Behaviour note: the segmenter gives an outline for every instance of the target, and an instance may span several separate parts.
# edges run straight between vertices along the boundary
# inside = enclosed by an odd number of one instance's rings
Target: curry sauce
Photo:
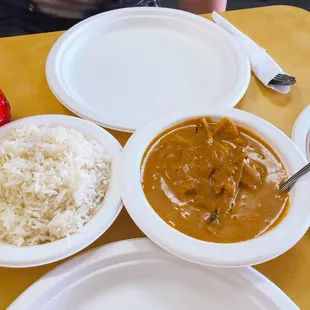
[[[227,117],[216,123],[207,117],[184,122],[165,131],[153,141],[145,152],[141,167],[141,181],[146,198],[158,215],[167,223],[184,234],[201,240],[220,243],[238,242],[254,238],[264,233],[278,223],[289,203],[288,192],[279,194],[279,187],[287,178],[287,173],[280,159],[269,145],[251,131],[235,125]]]

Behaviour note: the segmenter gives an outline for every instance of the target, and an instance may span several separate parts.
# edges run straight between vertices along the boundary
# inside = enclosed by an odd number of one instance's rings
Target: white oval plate
[[[63,264],[46,275],[28,289],[10,306],[8,310],[94,310],[98,309],[121,310],[125,309],[146,310],[190,310],[220,309],[257,310],[261,309],[276,310],[294,310],[298,308],[283,292],[270,281],[252,268],[224,269],[208,268],[183,261],[162,250],[145,238],[122,241],[110,244],[87,252]]]
[[[140,170],[142,158],[147,147],[156,136],[165,130],[188,119],[204,116],[210,116],[214,119],[220,119],[227,116],[236,124],[252,130],[270,144],[281,159],[287,171],[288,175],[292,175],[302,168],[306,163],[306,159],[295,144],[286,135],[273,125],[254,115],[241,110],[229,108],[225,109],[213,109],[208,107],[198,110],[188,109],[166,114],[153,120],[136,131],[128,141],[122,153],[121,182],[121,196],[128,212],[140,229],[154,242],[166,250],[187,260],[201,264],[217,267],[238,267],[255,265],[272,259],[288,250],[300,240],[309,227],[310,219],[310,209],[307,203],[310,199],[310,180],[299,180],[290,191],[290,204],[286,216],[278,225],[259,237],[242,242],[232,243],[219,243],[207,242],[193,238],[182,233],[167,224],[153,209],[145,197],[141,183],[141,174]]]
[[[80,116],[95,122],[100,125],[118,130],[131,132],[152,118],[165,112],[185,107],[193,106],[197,107],[212,106],[233,107],[242,98],[248,86],[250,78],[250,67],[247,57],[235,39],[227,32],[209,20],[183,11],[160,8],[128,8],[103,13],[81,22],[63,34],[53,47],[48,57],[46,65],[46,74],[48,83],[55,96],[70,110]]]
[[[300,149],[306,158],[310,161],[310,134],[309,136],[310,128],[310,105],[308,105],[299,115],[296,121],[295,122],[292,133],[292,137],[291,137],[294,142]]]
[[[8,244],[0,242],[0,266],[5,267],[27,267],[38,266],[60,260],[74,254],[83,249],[100,237],[112,224],[118,215],[122,208],[118,181],[119,167],[118,161],[122,149],[118,141],[109,133],[95,124],[79,118],[65,115],[41,115],[24,118],[10,123],[0,128],[0,137],[10,130],[31,124],[36,125],[58,125],[73,129],[82,133],[89,138],[94,140],[105,148],[108,155],[112,158],[111,177],[109,188],[106,194],[101,207],[97,213],[93,217],[79,232],[70,236],[70,240],[65,238],[55,241],[40,245],[20,247],[12,246]]]

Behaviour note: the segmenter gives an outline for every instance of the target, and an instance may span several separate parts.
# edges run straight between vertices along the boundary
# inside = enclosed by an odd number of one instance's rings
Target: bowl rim
[[[185,120],[201,116],[210,116],[214,118],[230,117],[236,124],[251,130],[268,142],[278,155],[283,163],[289,175],[299,170],[306,162],[305,157],[294,143],[281,131],[273,125],[253,114],[236,109],[230,108],[221,109],[205,107],[199,110],[188,109],[166,114],[154,119],[135,132],[124,148],[122,157],[121,190],[121,195],[126,208],[131,217],[141,230],[152,240],[167,251],[187,260],[200,264],[217,267],[240,267],[253,265],[265,262],[278,256],[285,252],[298,242],[308,229],[310,221],[310,209],[305,202],[310,200],[310,193],[309,188],[310,180],[299,181],[290,192],[290,206],[284,219],[276,226],[266,233],[256,238],[236,243],[215,243],[198,240],[184,234],[169,226],[153,209],[146,199],[141,185],[140,174],[141,161],[145,150],[154,138],[163,131]]]
[[[0,128],[0,137],[10,130],[31,124],[38,125],[58,125],[76,130],[83,133],[88,137],[94,140],[107,149],[108,155],[113,156],[111,167],[111,177],[109,187],[100,209],[86,225],[77,233],[70,236],[69,240],[65,238],[40,245],[19,247],[10,245],[3,242],[0,243],[0,266],[7,267],[21,268],[38,266],[58,261],[74,254],[85,248],[102,235],[113,223],[122,209],[122,202],[120,197],[118,180],[119,160],[122,148],[118,141],[106,130],[91,122],[76,117],[65,115],[44,115],[32,116],[16,120]]]

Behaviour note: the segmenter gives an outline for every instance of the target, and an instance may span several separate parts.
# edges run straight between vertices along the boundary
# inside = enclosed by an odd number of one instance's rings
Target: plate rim
[[[216,24],[206,18],[183,11],[169,8],[147,7],[134,7],[115,10],[101,13],[80,22],[71,28],[59,37],[51,49],[46,60],[45,71],[47,82],[54,96],[70,111],[83,118],[110,129],[126,132],[133,132],[140,127],[138,126],[131,127],[122,125],[123,120],[118,120],[107,115],[102,118],[95,113],[92,109],[81,105],[72,97],[58,77],[58,61],[61,55],[63,47],[70,38],[76,35],[85,28],[90,26],[94,22],[102,18],[122,18],[130,16],[139,16],[139,14],[151,14],[163,17],[170,16],[174,18],[180,18],[199,26],[203,24],[208,27],[212,27],[229,43],[229,47],[232,48],[232,52],[238,61],[238,66],[241,73],[238,78],[240,86],[236,83],[232,92],[227,95],[221,106],[226,107],[234,107],[242,98],[246,92],[250,83],[251,73],[250,63],[243,49],[232,35]]]
[[[298,147],[307,159],[308,161],[310,158],[310,150],[308,145],[310,138],[309,134],[310,132],[310,105],[307,105],[300,113],[297,118],[293,126],[291,137],[292,140]]]
[[[35,282],[27,289],[9,306],[8,310],[23,310],[32,305],[35,300],[40,298],[41,294],[45,293],[44,285],[54,286],[55,285],[70,274],[75,272],[83,268],[89,264],[92,264],[99,260],[110,258],[114,256],[126,254],[140,253],[143,251],[155,251],[185,264],[192,264],[176,257],[163,250],[147,238],[135,238],[117,241],[91,249],[65,262],[48,272]],[[237,268],[225,269],[226,271],[238,276],[238,277],[253,283],[259,280],[259,285],[254,284],[255,288],[263,294],[267,298],[273,301],[279,309],[294,310],[299,309],[295,303],[275,284],[265,276],[258,271],[251,267],[245,267],[241,268]],[[212,270],[223,270],[222,268],[200,267]],[[29,304],[29,298],[31,299]]]

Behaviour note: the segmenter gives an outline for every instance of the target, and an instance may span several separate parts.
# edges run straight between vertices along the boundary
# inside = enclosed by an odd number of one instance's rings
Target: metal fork
[[[297,180],[310,171],[310,163],[309,163],[306,165],[301,169],[285,182],[281,185],[279,189],[280,193],[284,192],[284,191],[292,186]]]
[[[279,74],[269,82],[269,84],[274,85],[288,86],[296,84],[296,78],[288,75],[286,74]]]

